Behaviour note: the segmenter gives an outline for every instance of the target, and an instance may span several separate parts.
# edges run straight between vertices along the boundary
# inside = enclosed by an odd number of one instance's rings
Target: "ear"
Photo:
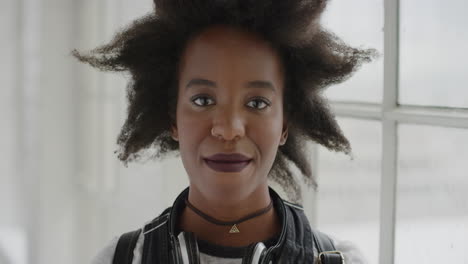
[[[171,122],[171,136],[173,140],[178,141],[178,132],[177,125],[173,122]]]
[[[280,146],[284,145],[286,142],[288,135],[288,124],[286,120],[283,124],[283,126],[280,142]]]

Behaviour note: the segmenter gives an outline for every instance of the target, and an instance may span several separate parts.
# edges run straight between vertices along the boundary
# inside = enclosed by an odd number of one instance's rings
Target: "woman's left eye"
[[[270,106],[270,103],[263,99],[257,98],[252,100],[246,105],[248,105],[253,108],[261,110],[267,107],[268,106]],[[263,107],[259,107],[259,105],[263,105],[261,104],[265,105]],[[253,104],[251,103],[254,102]]]

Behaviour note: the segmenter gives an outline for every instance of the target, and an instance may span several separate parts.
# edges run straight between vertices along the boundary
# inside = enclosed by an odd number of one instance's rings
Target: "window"
[[[467,2],[462,0],[441,1],[421,1],[367,0],[357,3],[331,2],[324,19],[329,28],[351,45],[377,48],[383,56],[377,61],[366,66],[348,81],[338,86],[329,88],[326,94],[331,101],[339,123],[351,143],[355,159],[351,162],[348,157],[317,146],[315,159],[319,185],[315,207],[310,213],[318,228],[334,236],[355,242],[370,263],[411,263],[468,262],[465,251],[467,242],[468,205],[465,193],[468,188],[468,94],[465,83],[468,72],[466,67],[468,38],[464,25],[468,22],[462,12],[468,8]]]

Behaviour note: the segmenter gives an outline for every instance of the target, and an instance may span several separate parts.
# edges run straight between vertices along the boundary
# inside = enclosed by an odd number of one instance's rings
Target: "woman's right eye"
[[[204,106],[214,104],[212,103],[208,104],[207,102],[211,100],[212,102],[214,101],[210,98],[206,96],[196,96],[198,97],[194,97],[192,100],[193,103],[198,106]]]

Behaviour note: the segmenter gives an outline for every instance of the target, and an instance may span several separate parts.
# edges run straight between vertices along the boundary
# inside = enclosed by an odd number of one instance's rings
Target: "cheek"
[[[207,127],[209,123],[209,120],[190,110],[183,106],[177,109],[177,122],[179,138],[179,142],[180,148],[185,149],[192,149],[196,147],[206,136],[207,131]]]
[[[200,132],[200,128],[195,120],[185,117],[177,119],[179,138],[179,149],[182,161],[187,170],[190,171],[194,169],[197,165],[198,149],[202,136]]]
[[[278,147],[281,135],[282,125],[282,120],[275,117],[270,118],[261,118],[254,121],[256,122],[251,122],[250,135],[252,139],[257,145],[261,152],[268,152],[261,155],[275,155],[276,151]]]

